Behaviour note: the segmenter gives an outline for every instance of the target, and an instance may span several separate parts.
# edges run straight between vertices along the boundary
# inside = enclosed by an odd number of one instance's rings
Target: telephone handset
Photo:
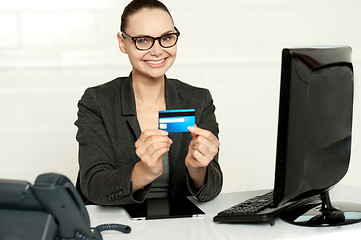
[[[59,223],[59,233],[62,238],[69,238],[74,237],[75,232],[79,231],[80,232],[88,237],[93,237],[90,227],[90,222],[88,214],[84,204],[78,193],[71,183],[66,177],[56,174],[44,174],[39,176],[38,177],[33,186],[30,187],[35,197],[46,211],[56,218]]]
[[[102,240],[100,232],[106,230],[115,230],[128,233],[132,230],[128,226],[117,224],[109,224],[101,225],[91,230],[89,216],[82,199],[77,191],[69,179],[62,175],[51,173],[39,175],[33,185],[23,181],[18,181],[0,180],[0,196],[5,196],[0,198],[0,229],[4,231],[2,234],[0,230],[0,238],[4,237],[7,231],[12,238],[10,239],[15,239],[11,232],[11,219],[13,219],[13,224],[21,223],[22,217],[29,218],[30,225],[34,222],[44,223],[44,226],[38,226],[45,229],[43,236],[49,236],[42,239],[63,239],[86,240]],[[7,223],[8,226],[2,224],[2,216],[8,218]],[[26,233],[26,239],[32,240],[29,228],[29,234]],[[18,235],[20,240],[22,232],[14,233]],[[26,226],[22,228],[27,230]],[[40,239],[35,236],[34,239]]]

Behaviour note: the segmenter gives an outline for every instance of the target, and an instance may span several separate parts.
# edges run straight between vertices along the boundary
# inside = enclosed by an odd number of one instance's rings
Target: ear
[[[118,31],[117,36],[119,48],[121,51],[122,52],[126,54],[127,54],[126,47],[125,49],[125,44],[124,40],[125,40],[121,33],[119,32]]]

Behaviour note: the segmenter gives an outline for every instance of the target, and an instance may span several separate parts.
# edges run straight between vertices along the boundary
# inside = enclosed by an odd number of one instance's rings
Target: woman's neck
[[[143,77],[137,76],[132,75],[134,93],[135,95],[136,104],[139,105],[141,104],[144,107],[151,107],[156,108],[160,106],[165,104],[165,91],[164,76],[161,77],[157,79]]]

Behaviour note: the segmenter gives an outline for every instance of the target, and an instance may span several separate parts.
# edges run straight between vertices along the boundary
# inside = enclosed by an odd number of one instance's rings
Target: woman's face
[[[164,48],[159,45],[159,41],[156,40],[152,48],[145,51],[138,50],[131,39],[125,38],[118,32],[118,38],[120,50],[124,53],[128,54],[129,59],[132,65],[133,74],[149,78],[158,78],[162,77],[175,61],[177,50],[177,45],[169,48]],[[146,36],[158,37],[171,32],[175,32],[173,22],[169,14],[163,10],[159,9],[143,9],[129,17],[127,28],[125,29],[125,33],[133,37]]]

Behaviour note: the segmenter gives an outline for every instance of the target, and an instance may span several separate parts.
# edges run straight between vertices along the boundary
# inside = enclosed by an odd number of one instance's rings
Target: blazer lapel
[[[122,111],[122,115],[129,116],[128,121],[129,124],[136,138],[137,139],[138,139],[141,133],[141,131],[138,120],[137,121],[136,111],[136,107],[134,93],[132,85],[132,81],[131,74],[129,76],[124,82],[121,86],[121,95]]]

